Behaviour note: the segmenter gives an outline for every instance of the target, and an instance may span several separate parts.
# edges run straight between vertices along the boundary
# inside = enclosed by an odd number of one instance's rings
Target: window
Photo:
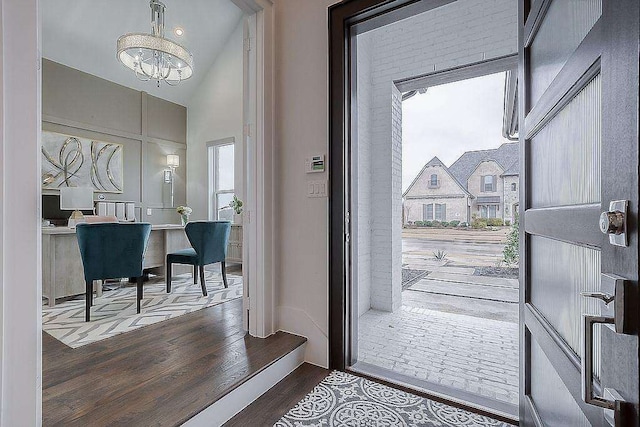
[[[512,183],[511,186],[511,191],[516,191],[517,189],[517,185],[516,183]]]
[[[425,221],[429,221],[433,220],[433,204],[424,204],[423,207],[423,220]]]
[[[495,192],[496,190],[496,177],[492,175],[487,175],[489,176],[482,176],[481,179],[481,191],[484,192]]]
[[[479,208],[481,218],[497,218],[498,205],[480,205]]]
[[[210,212],[209,218],[213,220],[225,220],[232,221],[234,211],[229,205],[233,199],[235,191],[234,186],[235,181],[234,176],[234,143],[225,143],[209,146],[209,157],[211,188]]]
[[[438,181],[437,174],[432,174],[430,177],[429,187],[434,188],[438,187]]]
[[[435,220],[441,221],[445,221],[446,219],[446,204],[435,204]]]

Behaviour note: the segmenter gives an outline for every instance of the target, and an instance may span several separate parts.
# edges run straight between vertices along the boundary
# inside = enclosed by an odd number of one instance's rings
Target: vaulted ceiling
[[[120,35],[131,32],[151,32],[149,0],[41,0],[42,22],[42,41],[43,57],[131,88],[186,106],[188,101],[203,79],[242,17],[242,12],[229,0],[163,0],[166,6],[165,21],[165,36],[187,47],[193,54],[195,63],[193,76],[176,87],[170,87],[165,84],[158,88],[155,82],[141,82],[116,59],[116,41]],[[184,35],[180,38],[173,33],[175,27],[184,28]]]

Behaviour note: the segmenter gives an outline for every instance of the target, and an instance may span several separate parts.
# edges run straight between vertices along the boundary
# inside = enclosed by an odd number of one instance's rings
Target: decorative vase
[[[183,228],[187,224],[189,220],[189,217],[190,216],[182,214],[184,215],[181,215],[181,220]]]

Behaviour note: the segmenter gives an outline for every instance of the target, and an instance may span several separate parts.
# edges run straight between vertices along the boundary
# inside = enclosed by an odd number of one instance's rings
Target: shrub
[[[504,225],[504,221],[502,219],[498,218],[489,218],[486,220],[488,226],[502,226]]]
[[[504,226],[505,224],[505,226],[509,226],[511,225],[511,221],[509,220],[505,220]]]
[[[419,227],[424,226],[424,221],[415,221],[414,224],[415,226]]]
[[[471,226],[475,229],[481,229],[486,228],[488,224],[487,219],[483,218],[476,218],[472,220]]]
[[[449,226],[453,227],[457,227],[460,223],[460,221],[456,220],[454,220],[449,222]]]
[[[519,223],[516,217],[516,219],[512,225],[508,235],[507,236],[507,241],[503,250],[503,259],[505,263],[510,266],[516,266],[519,262]]]
[[[441,226],[443,227],[447,227],[449,226],[449,222],[445,221],[443,221],[442,223],[441,221]]]
[[[461,222],[459,225],[459,227],[469,227],[469,223],[467,222]]]
[[[423,224],[428,227],[432,227],[433,226],[433,222],[431,221],[427,221]]]
[[[441,222],[436,220],[435,219],[432,223],[433,226],[435,227],[439,227],[441,224]]]

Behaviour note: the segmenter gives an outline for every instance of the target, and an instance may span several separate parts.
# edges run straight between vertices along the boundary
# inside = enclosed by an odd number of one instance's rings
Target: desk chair
[[[85,321],[90,322],[90,308],[93,304],[93,281],[118,278],[133,277],[137,278],[137,313],[140,313],[140,304],[143,297],[143,260],[151,230],[151,225],[146,223],[128,223],[124,224],[112,223],[101,223],[91,224],[81,223],[76,226],[76,234],[83,264],[86,286],[86,306]]]
[[[194,266],[194,283],[197,283],[197,276],[196,271],[199,267],[200,273],[200,280],[203,296],[207,296],[207,292],[204,271],[204,266],[214,263],[220,262],[223,280],[225,288],[228,287],[225,262],[229,237],[231,228],[231,223],[227,221],[198,221],[194,222],[189,222],[185,227],[185,232],[193,248],[184,249],[173,253],[167,254],[166,261],[166,287],[167,293],[171,293],[172,263],[185,264]]]

